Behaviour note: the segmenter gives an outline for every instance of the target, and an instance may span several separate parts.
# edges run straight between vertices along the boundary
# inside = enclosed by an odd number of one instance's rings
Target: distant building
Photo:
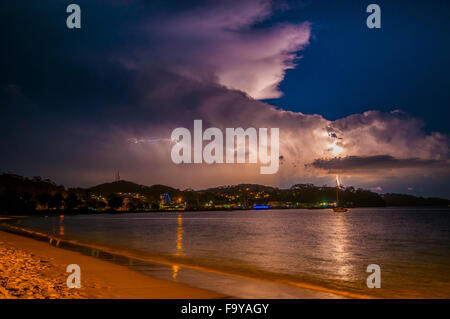
[[[177,211],[186,209],[186,203],[182,202],[182,198],[178,198],[173,202],[170,197],[169,193],[165,193],[160,195],[160,199],[159,208],[161,210],[175,210]]]
[[[283,207],[283,203],[279,201],[269,201],[267,204],[272,208],[278,208]]]

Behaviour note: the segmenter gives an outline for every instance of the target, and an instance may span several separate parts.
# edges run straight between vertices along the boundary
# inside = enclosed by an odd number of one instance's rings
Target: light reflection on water
[[[181,272],[186,270],[180,265],[187,264],[271,280],[287,280],[295,282],[307,282],[317,285],[365,294],[373,294],[384,297],[450,297],[450,214],[450,209],[370,208],[364,209],[352,209],[347,213],[334,213],[330,210],[283,210],[265,211],[154,213],[65,216],[61,219],[56,218],[22,220],[22,226],[85,242],[148,254],[172,261],[171,271],[173,280],[179,280]],[[382,289],[369,289],[365,286],[366,266],[373,263],[381,265],[382,274]]]
[[[177,231],[176,248],[175,256],[182,256],[184,255],[183,250],[183,224],[182,226],[183,221],[182,214],[180,213],[178,214],[177,223],[178,223],[177,227]],[[172,264],[172,272],[173,270],[172,279],[177,281],[178,273],[180,269],[180,267],[179,266],[174,264],[173,266]]]
[[[332,248],[332,254],[331,254],[336,266],[337,274],[344,280],[350,280],[355,270],[348,262],[352,257],[351,254],[351,250],[348,249],[347,240],[347,224],[344,219],[347,217],[343,214],[340,214],[336,216],[335,224],[330,226],[335,229],[329,229],[324,232],[334,233],[329,240],[330,244]]]
[[[175,256],[182,256],[184,255],[183,250],[183,227],[182,223],[183,221],[181,212],[179,215],[178,213],[177,224],[178,222],[177,231],[176,250]]]
[[[64,215],[60,215],[59,220],[59,230],[58,235],[60,236],[64,236],[65,232],[64,223]]]

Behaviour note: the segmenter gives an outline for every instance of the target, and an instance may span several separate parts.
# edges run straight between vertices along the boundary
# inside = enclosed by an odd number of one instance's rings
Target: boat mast
[[[336,175],[336,205],[338,208],[339,204],[339,182],[338,175]]]
[[[338,195],[339,187],[337,184],[336,189],[336,198],[337,202],[336,200],[336,206],[339,206],[339,196]]]

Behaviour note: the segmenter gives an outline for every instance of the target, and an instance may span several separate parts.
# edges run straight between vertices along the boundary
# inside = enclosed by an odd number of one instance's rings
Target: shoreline
[[[117,265],[116,263],[108,260],[122,259],[137,260],[145,261],[144,260],[132,254],[123,253],[119,254],[114,250],[107,247],[102,247],[95,245],[80,243],[78,241],[68,240],[24,228],[8,225],[0,225],[4,227],[0,229],[0,233],[6,233],[36,241],[60,251],[65,251],[74,252],[89,258],[104,262],[110,264]],[[285,280],[278,280],[274,281],[261,278],[257,278],[235,273],[224,272],[220,270],[205,268],[200,266],[178,263],[173,263],[165,260],[153,259],[149,260],[146,257],[146,261],[160,265],[172,266],[195,270],[205,273],[211,273],[220,275],[236,277],[244,280],[257,281],[276,284],[280,284],[295,287],[301,292],[300,297],[295,297],[302,299],[330,299],[340,298],[369,299],[377,298],[377,297],[322,287],[301,282],[293,282]],[[220,293],[213,292],[221,296],[212,298],[240,298],[238,297],[231,297],[230,293],[224,295]],[[122,265],[118,266],[143,274],[140,271],[134,270]],[[192,283],[178,283],[190,287]],[[147,297],[149,298],[166,299],[166,297],[161,297]],[[150,275],[142,274],[146,277],[155,278]],[[172,283],[176,282],[164,279],[160,279]],[[195,299],[197,298],[188,296],[183,298],[191,298]],[[117,297],[120,298],[135,298],[133,297]],[[206,289],[207,291],[214,291],[214,287],[210,290]],[[205,288],[194,288],[203,290]],[[199,297],[203,299],[209,297]]]
[[[197,288],[181,283],[155,278],[131,269],[66,249],[57,248],[41,241],[27,237],[0,230],[0,299],[72,299],[176,299],[194,299],[229,298],[229,297],[209,290]],[[81,288],[67,289],[66,279],[70,274],[65,271],[68,264],[79,264],[81,271]]]
[[[358,299],[375,298],[407,298],[427,298],[427,296],[435,296],[439,298],[445,298],[445,291],[417,291],[413,289],[406,290],[401,286],[395,290],[385,292],[378,294],[374,291],[363,291],[354,286],[339,283],[314,281],[314,277],[307,277],[271,276],[274,274],[267,272],[255,272],[238,269],[226,265],[202,263],[192,258],[179,258],[175,255],[157,255],[121,246],[106,246],[101,243],[93,243],[82,238],[69,238],[58,232],[58,228],[48,231],[29,228],[24,228],[28,223],[14,222],[10,223],[6,221],[2,223],[0,219],[0,230],[40,242],[47,246],[56,246],[59,251],[67,250],[111,264],[121,266],[149,277],[187,285],[210,291],[227,296],[226,298],[261,299],[315,299],[354,298]],[[17,219],[18,215],[3,219]],[[149,297],[150,298],[166,298],[161,296]],[[293,290],[289,287],[294,287],[300,290]]]
[[[265,211],[284,210],[288,211],[291,210],[309,210],[313,211],[318,210],[329,210],[333,208],[331,205],[326,207],[272,207],[265,209],[255,209],[251,208],[239,209],[217,208],[193,208],[181,210],[171,209],[164,210],[158,209],[136,210],[123,211],[110,209],[108,210],[70,209],[39,210],[21,211],[20,213],[16,212],[0,212],[0,220],[5,220],[13,218],[40,217],[38,216],[50,216],[69,215],[67,216],[79,215],[110,214],[110,215],[126,213],[134,214],[135,213],[178,213],[201,212],[245,212],[267,210]],[[448,209],[450,206],[446,205],[386,205],[382,206],[344,206],[350,209],[399,208],[409,208],[422,209],[437,208]]]
[[[119,266],[148,278],[184,285],[205,291],[213,292],[221,297],[200,297],[198,298],[267,299],[363,299],[378,299],[427,298],[428,293],[421,295],[412,290],[401,289],[396,292],[379,294],[362,291],[357,287],[345,284],[341,285],[326,282],[314,281],[314,277],[300,278],[285,276],[273,276],[270,272],[258,273],[227,267],[198,262],[194,259],[177,259],[175,255],[166,256],[146,254],[142,251],[130,249],[125,247],[107,246],[100,244],[93,244],[80,239],[62,237],[52,231],[48,233],[23,227],[20,223],[16,225],[0,221],[0,234],[10,234],[33,241],[54,249],[57,253],[63,251],[71,252],[109,265]],[[157,295],[135,297],[125,294],[117,297],[100,296],[78,297],[72,298],[141,298],[168,299],[173,298]],[[2,297],[2,265],[3,261],[0,250],[0,300]],[[182,299],[197,299],[188,295],[180,297],[172,297]],[[0,235],[0,248],[4,244]],[[65,273],[65,268],[58,273]],[[64,285],[67,278],[68,274],[64,278]],[[11,217],[12,221],[18,217]],[[10,243],[15,247],[15,242]],[[70,262],[66,265],[76,262]]]

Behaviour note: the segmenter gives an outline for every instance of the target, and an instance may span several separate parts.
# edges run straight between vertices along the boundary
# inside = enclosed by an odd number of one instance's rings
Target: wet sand
[[[140,299],[144,298],[167,299],[191,299],[224,298],[225,296],[215,292],[188,286],[184,284],[153,278],[122,266],[67,250],[54,247],[44,242],[6,232],[0,231],[0,299],[9,298],[93,298],[125,298]],[[66,279],[70,274],[65,272],[68,264],[78,264],[81,269],[81,288],[67,289]]]

